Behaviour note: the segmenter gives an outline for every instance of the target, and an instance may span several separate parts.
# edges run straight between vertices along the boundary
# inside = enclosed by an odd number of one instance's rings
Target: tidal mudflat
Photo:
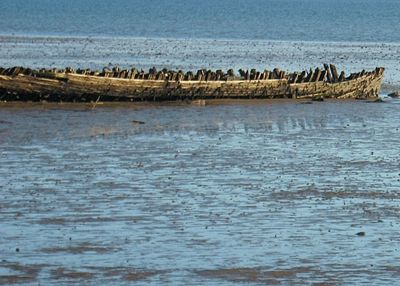
[[[394,285],[400,277],[399,253],[400,171],[400,150],[399,100],[385,99],[384,103],[369,103],[362,101],[329,101],[306,104],[296,101],[255,101],[206,105],[98,105],[94,110],[86,105],[40,104],[0,104],[0,284],[44,285],[53,283],[68,285],[72,283],[109,285],[118,280],[120,284],[157,285],[161,284],[254,285],[346,285],[353,284]]]

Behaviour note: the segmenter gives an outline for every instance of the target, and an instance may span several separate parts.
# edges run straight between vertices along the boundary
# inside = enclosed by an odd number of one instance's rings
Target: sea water
[[[249,39],[289,41],[389,42],[400,42],[400,22],[400,2],[396,0],[338,0],[334,1],[312,0],[251,0],[247,1],[233,0],[212,1],[178,0],[161,1],[119,0],[112,1],[100,0],[38,0],[2,0],[0,4],[0,34],[33,35],[130,37],[165,38]]]

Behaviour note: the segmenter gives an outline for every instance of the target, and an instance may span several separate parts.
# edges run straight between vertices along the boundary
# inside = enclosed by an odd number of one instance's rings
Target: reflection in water
[[[184,283],[193,284],[302,284],[306,283],[351,284],[371,283],[375,285],[395,284],[399,273],[397,240],[399,187],[399,150],[398,105],[393,101],[382,104],[367,104],[363,102],[345,101],[302,104],[296,102],[195,106],[130,105],[115,107],[103,106],[90,111],[78,106],[71,108],[61,105],[40,105],[21,108],[4,106],[0,111],[0,192],[1,229],[0,244],[0,284],[39,282],[69,284],[73,281],[106,284],[111,284],[115,278],[155,285]],[[365,236],[356,236],[360,232],[365,232]]]

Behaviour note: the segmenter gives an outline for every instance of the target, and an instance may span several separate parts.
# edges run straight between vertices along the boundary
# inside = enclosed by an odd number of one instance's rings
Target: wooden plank
[[[310,82],[312,78],[314,73],[312,69],[310,69],[308,73],[306,78],[305,78],[304,82]]]
[[[327,72],[326,70],[322,70],[321,73],[320,78],[319,76],[319,81],[325,81],[326,80]]]
[[[318,68],[316,68],[312,76],[311,81],[311,82],[315,82],[318,81],[321,74],[321,70]]]
[[[268,80],[268,78],[269,80],[271,75],[270,71],[266,70],[264,70],[264,79]]]
[[[279,79],[280,77],[279,78],[280,74],[280,69],[278,68],[274,68],[272,75],[273,73],[273,79]]]
[[[328,64],[324,64],[324,68],[326,71],[327,82],[331,83],[333,82],[333,78],[331,73],[330,68]]]
[[[330,64],[330,68],[332,77],[332,81],[330,82],[334,83],[338,82],[339,77],[338,74],[336,66],[332,64]]]
[[[345,73],[343,70],[340,74],[338,81],[341,82],[345,81],[346,78]]]
[[[298,79],[297,83],[303,83],[306,77],[306,71],[302,71]]]
[[[294,72],[290,81],[290,83],[296,83],[299,77],[299,75],[296,71],[295,74]]]
[[[251,69],[250,72],[250,80],[255,80],[256,78],[256,73],[257,73],[256,69]]]

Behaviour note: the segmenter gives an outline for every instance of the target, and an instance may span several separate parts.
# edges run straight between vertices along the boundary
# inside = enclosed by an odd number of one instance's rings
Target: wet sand
[[[92,284],[111,285],[117,280],[123,285],[197,284],[216,285],[395,285],[400,277],[398,238],[400,206],[400,157],[399,100],[385,99],[384,103],[368,103],[364,101],[329,101],[306,104],[296,101],[260,101],[212,104],[203,106],[185,104],[99,105],[94,110],[85,105],[35,104],[0,104],[0,284]]]

